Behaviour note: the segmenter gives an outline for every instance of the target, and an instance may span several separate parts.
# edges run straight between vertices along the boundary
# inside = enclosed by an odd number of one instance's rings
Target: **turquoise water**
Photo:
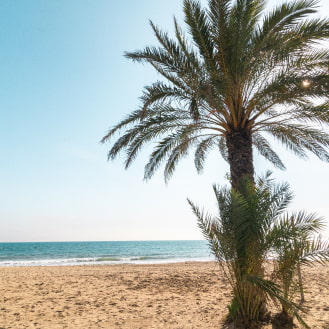
[[[0,243],[0,266],[53,266],[76,265],[115,264],[147,264],[166,263],[190,261],[207,261],[213,259],[211,255],[206,241],[148,241],[82,242],[50,242],[28,243]]]

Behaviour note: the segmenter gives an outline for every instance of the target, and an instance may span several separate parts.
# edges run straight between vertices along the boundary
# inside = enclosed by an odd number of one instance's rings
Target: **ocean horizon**
[[[151,264],[202,261],[210,261],[215,259],[211,254],[207,241],[201,240],[160,240],[158,241],[84,241],[62,242],[10,242],[0,243],[0,267],[33,266],[63,266],[86,265],[104,265],[127,264]]]

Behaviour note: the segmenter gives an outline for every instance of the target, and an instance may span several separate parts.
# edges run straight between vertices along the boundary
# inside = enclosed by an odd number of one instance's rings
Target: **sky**
[[[187,197],[211,212],[216,212],[212,184],[226,185],[227,164],[215,152],[209,156],[203,175],[197,175],[192,158],[183,159],[172,178],[166,186],[161,169],[149,182],[143,181],[143,169],[151,147],[146,148],[128,170],[123,169],[123,158],[107,163],[108,146],[99,142],[108,129],[138,107],[143,87],[159,78],[150,67],[133,63],[123,57],[123,52],[141,49],[148,45],[157,45],[149,24],[149,19],[167,31],[172,31],[174,14],[182,24],[182,1],[124,0],[58,0],[54,1],[32,0],[1,0],[0,5],[0,198],[0,242],[61,241],[160,240],[198,239],[202,237],[187,201]],[[278,171],[255,154],[255,165],[258,175],[270,169],[278,182],[288,181],[295,196],[290,210],[304,210],[317,213],[329,221],[328,186],[328,165],[311,156],[309,161],[300,160],[279,147],[277,151],[281,154],[287,169],[283,172]],[[321,0],[321,14],[329,14],[329,2]]]

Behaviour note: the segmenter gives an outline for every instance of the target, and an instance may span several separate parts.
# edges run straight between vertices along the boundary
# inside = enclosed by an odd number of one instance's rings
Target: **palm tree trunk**
[[[231,187],[246,197],[249,193],[253,193],[254,183],[254,172],[252,146],[252,135],[250,130],[244,129],[243,129],[226,134],[226,143],[228,151],[228,159],[230,167],[231,181]],[[264,293],[255,286],[248,284],[244,284],[247,289],[240,297],[240,307],[246,310],[239,309],[236,320],[244,323],[242,328],[256,328],[259,320],[263,321],[267,319],[268,314],[266,306],[266,301]],[[246,250],[240,250],[240,253],[245,253],[245,259],[241,259],[238,266],[239,276],[249,275],[263,277],[264,271],[262,261],[256,253],[250,258],[250,250],[254,250],[255,242],[257,245],[257,238],[252,236],[245,246]],[[245,262],[247,262],[248,273],[245,273]],[[245,184],[250,182],[253,184]]]
[[[300,264],[298,261],[297,268],[298,280],[300,291],[300,297],[301,297],[300,302],[301,306],[305,301],[304,292],[304,288],[303,286],[301,270]]]
[[[245,179],[250,179],[253,183],[254,177],[253,157],[252,150],[252,138],[251,131],[246,129],[241,129],[241,130],[228,133],[226,136],[226,141],[228,152],[228,159],[230,167],[230,171],[232,188],[237,190],[244,194],[244,190],[241,190]]]

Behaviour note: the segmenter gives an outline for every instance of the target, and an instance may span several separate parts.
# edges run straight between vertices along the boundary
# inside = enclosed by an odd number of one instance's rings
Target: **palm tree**
[[[263,156],[277,167],[284,170],[284,164],[271,146],[267,136],[272,136],[301,158],[306,158],[309,151],[322,160],[329,162],[329,134],[325,130],[329,122],[329,74],[329,51],[317,45],[329,37],[329,20],[311,17],[316,11],[318,0],[299,0],[283,3],[265,13],[265,0],[208,0],[208,8],[202,8],[199,2],[194,0],[183,0],[183,6],[188,37],[174,18],[175,34],[174,40],[152,22],[151,26],[159,42],[160,47],[146,47],[142,50],[125,53],[126,57],[136,62],[149,64],[164,78],[144,88],[140,108],[110,129],[101,142],[107,142],[118,132],[123,132],[109,149],[108,158],[113,159],[122,151],[126,151],[125,167],[128,168],[143,146],[151,141],[156,143],[145,169],[144,177],[148,180],[164,161],[164,173],[166,181],[171,177],[179,160],[195,147],[195,165],[198,172],[202,172],[206,156],[211,149],[216,148],[229,164],[232,188],[239,189],[242,177],[254,177],[253,156],[253,146]]]
[[[210,215],[201,210],[189,200],[192,209],[198,220],[198,224],[221,268],[230,283],[233,293],[233,299],[229,308],[228,322],[234,321],[234,328],[258,328],[259,320],[265,321],[266,304],[268,299],[278,300],[288,304],[294,311],[298,310],[295,304],[285,300],[279,286],[272,282],[264,279],[264,271],[263,266],[271,246],[271,240],[267,238],[266,232],[270,231],[271,227],[275,221],[284,211],[292,197],[287,184],[275,186],[267,174],[264,178],[257,179],[255,186],[247,196],[233,189],[214,187],[218,208],[218,216]],[[246,185],[254,185],[250,180]],[[277,232],[273,231],[272,237]]]
[[[270,299],[281,306],[281,312],[273,318],[273,328],[293,328],[293,316],[305,327],[309,328],[300,315],[301,307],[294,302],[295,295],[300,289],[297,272],[299,264],[312,265],[314,261],[326,264],[329,259],[329,241],[324,241],[314,235],[324,228],[324,222],[314,214],[307,214],[303,211],[291,214],[285,212],[292,198],[288,184],[277,185],[271,180],[269,171],[265,176],[257,179],[254,187],[248,195],[243,195],[233,189],[214,187],[218,208],[218,215],[214,216],[206,213],[189,200],[192,209],[198,220],[198,224],[232,289],[234,298],[229,308],[229,321],[233,321],[236,328],[253,328],[257,327],[258,320],[263,318],[262,313],[266,308],[264,302]],[[264,278],[263,265],[271,255],[273,259],[274,269],[268,276],[270,280]]]
[[[277,219],[272,228],[267,233],[267,239],[272,242],[272,251],[276,256],[274,271],[271,276],[273,280],[279,284],[282,290],[284,299],[292,301],[295,297],[296,293],[303,291],[300,265],[311,266],[316,262],[323,264],[328,264],[329,258],[329,241],[323,240],[319,234],[325,227],[324,221],[315,214],[307,214],[303,211],[291,214],[287,214]],[[274,328],[293,328],[293,315],[291,311],[289,303],[281,303],[281,311],[274,319]],[[301,293],[301,305],[304,301],[304,297]]]

